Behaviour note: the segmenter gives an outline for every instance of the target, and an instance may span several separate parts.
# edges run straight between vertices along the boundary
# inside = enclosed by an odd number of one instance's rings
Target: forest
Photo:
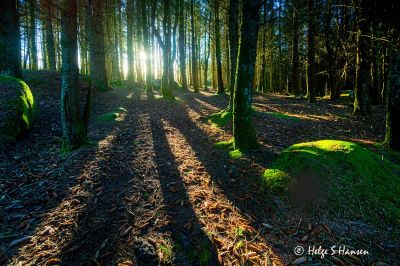
[[[398,265],[400,260],[400,1],[393,0],[0,0],[0,265],[307,265]]]

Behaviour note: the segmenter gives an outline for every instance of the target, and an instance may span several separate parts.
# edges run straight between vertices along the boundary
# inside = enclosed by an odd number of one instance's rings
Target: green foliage
[[[219,127],[222,127],[226,125],[232,121],[232,112],[226,109],[211,115],[207,117],[207,120],[211,123]]]
[[[99,115],[96,118],[97,121],[104,122],[112,122],[117,121],[118,118],[123,114],[127,112],[127,110],[121,107],[120,107],[110,112]]]
[[[324,201],[335,213],[347,218],[367,220],[377,224],[383,222],[400,224],[400,166],[366,148],[350,142],[335,140],[323,140],[297,144],[285,149],[269,169],[266,169],[262,177],[267,187],[272,190],[279,193],[285,193],[296,187],[300,177],[305,173],[316,177],[325,197]]]
[[[0,134],[0,138],[2,142],[9,143],[14,143],[18,136],[29,130],[32,126],[35,119],[37,115],[37,109],[34,98],[30,89],[28,85],[23,81],[14,77],[5,77],[0,77],[0,83],[8,87],[15,88],[16,92],[15,94],[15,98],[7,99],[2,103],[7,106],[2,106],[10,112],[10,116],[5,118],[1,123]]]

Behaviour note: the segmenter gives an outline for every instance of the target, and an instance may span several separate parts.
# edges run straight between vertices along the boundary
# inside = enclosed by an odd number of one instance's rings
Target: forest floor
[[[399,228],[378,227],[361,221],[349,221],[330,215],[322,210],[317,213],[308,213],[261,188],[259,181],[261,174],[283,149],[295,143],[320,139],[342,139],[369,145],[381,141],[384,133],[383,106],[375,106],[371,117],[361,119],[350,116],[351,108],[344,102],[333,103],[321,99],[315,104],[291,97],[272,94],[254,96],[254,108],[266,115],[256,115],[254,119],[261,148],[233,161],[226,151],[214,148],[213,143],[232,138],[229,126],[220,128],[208,123],[204,117],[225,108],[229,96],[204,92],[198,93],[174,91],[177,100],[163,100],[158,92],[146,93],[139,89],[130,90],[118,88],[97,94],[93,119],[90,129],[91,144],[68,154],[60,154],[61,126],[59,116],[59,89],[49,86],[45,89],[40,84],[32,88],[40,109],[40,115],[32,130],[15,145],[0,157],[0,264],[13,265],[152,265],[162,264],[183,265],[282,265],[309,262],[344,265],[364,265],[370,263],[378,265],[391,265],[400,261]],[[294,249],[297,245],[306,248],[312,245],[328,248],[341,244],[369,251],[370,256],[295,256]],[[121,108],[116,121],[98,121],[96,116]],[[273,115],[267,112],[284,113],[297,119]]]

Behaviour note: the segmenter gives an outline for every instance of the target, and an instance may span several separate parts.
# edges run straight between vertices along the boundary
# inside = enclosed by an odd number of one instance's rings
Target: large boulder
[[[0,146],[3,146],[7,144],[11,144],[16,142],[17,138],[30,129],[34,121],[36,109],[34,98],[28,85],[23,81],[13,77],[0,77]]]
[[[384,156],[355,143],[339,140],[321,140],[311,142],[299,143],[289,147],[280,154],[275,162],[266,169],[262,177],[265,184],[272,191],[286,195],[290,199],[295,200],[294,206],[301,206],[314,211],[327,211],[338,217],[353,220],[365,220],[377,224],[400,224],[400,165],[393,162]]]

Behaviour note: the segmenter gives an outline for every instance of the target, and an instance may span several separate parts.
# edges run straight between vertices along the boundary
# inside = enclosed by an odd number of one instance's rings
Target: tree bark
[[[233,105],[233,98],[235,82],[237,58],[238,54],[238,41],[239,43],[238,36],[239,35],[238,28],[238,8],[239,4],[238,0],[230,0],[229,5],[229,43],[230,69],[230,73],[229,90],[230,94],[229,109],[231,109]]]
[[[188,89],[186,71],[186,51],[185,46],[186,48],[185,37],[185,30],[184,9],[184,0],[179,0],[179,18],[178,27],[179,35],[178,39],[179,53],[179,63],[181,78],[181,83],[183,91]]]
[[[61,115],[63,135],[63,150],[72,150],[80,147],[84,143],[86,142],[85,130],[79,112],[79,71],[77,59],[77,55],[78,51],[77,46],[77,4],[76,0],[61,0],[60,6],[61,10],[61,38],[62,60],[61,85]]]
[[[308,102],[312,103],[316,102],[316,93],[315,70],[315,34],[314,11],[313,12],[314,5],[314,0],[308,0],[308,23],[307,46],[308,50],[307,59],[307,67],[308,83],[307,90]]]
[[[2,14],[0,17],[0,74],[8,74],[14,76],[18,78],[22,78],[21,69],[21,57],[20,52],[21,48],[19,24],[17,12],[17,0],[4,0],[0,2],[0,10],[2,10]]]
[[[36,34],[36,4],[35,0],[29,0],[29,5],[30,25],[30,46],[31,46],[30,50],[31,54],[30,57],[31,69],[35,70],[38,69],[38,57],[37,53]]]
[[[52,0],[42,0],[42,4],[44,13],[43,19],[45,32],[45,36],[46,50],[48,61],[48,68],[53,71],[56,71],[56,57],[54,43],[53,23],[52,22],[53,15],[52,8]]]
[[[192,84],[194,92],[199,92],[198,77],[197,61],[196,46],[196,40],[195,36],[196,32],[195,29],[194,10],[194,0],[191,0],[191,31],[192,29],[191,36],[191,48],[192,56],[191,60],[192,66]]]
[[[90,48],[91,76],[91,85],[97,90],[101,91],[105,91],[109,89],[108,84],[105,58],[104,37],[103,12],[103,0],[89,0],[90,13],[88,13],[90,17],[90,28],[91,33],[89,37]]]
[[[400,111],[400,54],[398,50],[392,46],[389,75],[386,90],[386,131],[384,145],[392,149],[396,150],[400,150],[400,121],[399,117]],[[394,42],[397,40],[394,38]],[[394,47],[397,44],[393,44]],[[396,48],[399,49],[399,47]]]
[[[217,93],[219,94],[225,92],[224,87],[222,75],[222,69],[221,54],[220,33],[220,27],[219,10],[219,6],[220,4],[218,0],[214,0],[214,23],[215,53],[216,60],[217,74]]]
[[[152,85],[152,76],[151,63],[150,50],[149,29],[147,21],[147,16],[145,15],[151,13],[147,11],[148,3],[149,2],[145,0],[141,0],[142,15],[141,17],[142,19],[141,24],[142,22],[143,42],[143,47],[145,55],[146,78],[146,82],[145,85],[146,91],[152,91],[153,86]]]
[[[292,91],[295,95],[300,94],[299,83],[299,32],[298,5],[298,0],[293,0],[293,36],[292,43],[293,41],[292,61],[293,65],[292,66]]]
[[[357,15],[357,31],[357,49],[356,62],[357,66],[356,71],[356,76],[355,80],[356,82],[354,94],[355,97],[354,102],[354,107],[353,114],[366,115],[370,113],[370,104],[369,93],[371,82],[369,52],[370,54],[370,46],[368,38],[366,35],[368,35],[368,22],[366,19],[364,12],[366,8],[360,5],[356,10],[360,10]]]
[[[128,60],[127,65],[127,72],[128,88],[133,88],[135,80],[134,73],[134,58],[133,43],[133,39],[134,17],[134,1],[132,0],[127,0],[126,12],[127,16],[127,56]]]
[[[242,15],[243,16],[240,33],[240,42],[236,75],[236,80],[234,92],[233,113],[233,125],[234,147],[236,149],[244,150],[256,148],[258,147],[258,143],[255,130],[252,121],[252,86],[253,82],[257,47],[258,25],[260,2],[259,0],[243,0]]]

